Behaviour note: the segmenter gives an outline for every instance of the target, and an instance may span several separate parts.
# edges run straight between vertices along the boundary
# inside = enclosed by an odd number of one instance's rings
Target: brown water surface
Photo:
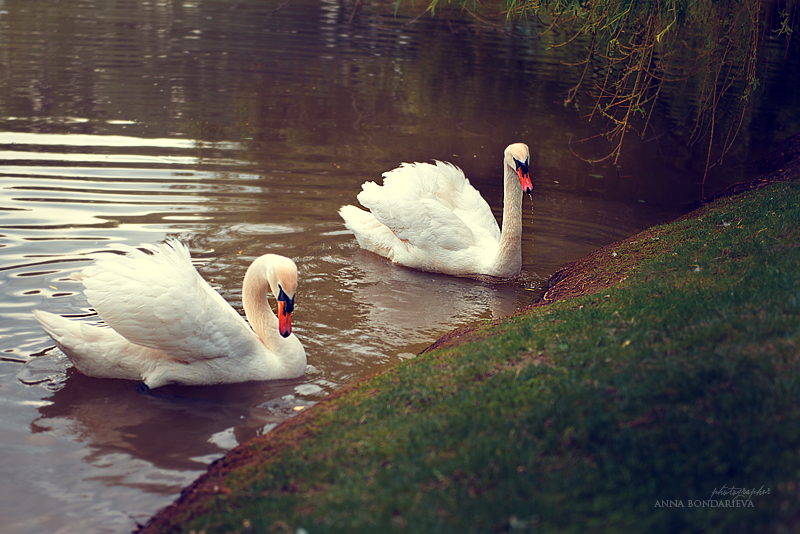
[[[669,134],[656,143],[633,142],[620,167],[582,162],[572,154],[569,142],[595,132],[561,101],[578,74],[560,63],[565,57],[545,52],[548,43],[527,38],[536,31],[524,23],[496,32],[455,16],[440,20],[394,17],[385,7],[320,0],[295,0],[277,11],[266,1],[41,2],[0,0],[0,401],[4,407],[0,425],[0,515],[4,533],[126,532],[168,503],[211,462],[233,446],[261,433],[344,384],[413,356],[439,336],[458,326],[507,315],[537,299],[547,278],[557,269],[603,245],[675,216],[699,199],[703,164]],[[115,243],[156,243],[172,235],[188,242],[200,273],[240,311],[240,282],[251,259],[269,251],[293,257],[302,273],[293,326],[308,351],[309,371],[299,380],[194,388],[166,387],[149,397],[136,394],[134,383],[81,377],[33,319],[35,307],[79,318],[94,315],[78,285],[67,277],[88,264],[85,253],[115,249]],[[499,216],[502,207],[501,163],[504,146],[518,140],[531,145],[536,192],[524,201],[524,272],[516,282],[492,284],[401,269],[360,250],[336,213],[341,204],[353,203],[362,183],[405,161],[449,160],[462,167]],[[751,137],[708,182],[711,192],[748,175],[742,163],[752,161],[771,140]]]

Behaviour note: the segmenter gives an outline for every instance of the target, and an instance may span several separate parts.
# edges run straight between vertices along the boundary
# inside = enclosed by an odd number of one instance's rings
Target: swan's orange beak
[[[520,165],[517,169],[523,191],[528,194],[531,194],[533,191],[533,185],[529,174],[528,167],[524,165]]]
[[[286,311],[287,306],[285,301],[278,300],[278,307],[279,331],[282,337],[288,337],[291,333],[291,312]]]
[[[294,306],[294,297],[290,297],[284,292],[282,287],[279,286],[279,292],[277,300],[279,327],[280,334],[285,338],[291,335],[291,316]]]

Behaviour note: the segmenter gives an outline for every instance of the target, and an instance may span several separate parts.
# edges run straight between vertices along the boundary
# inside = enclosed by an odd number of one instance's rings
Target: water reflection
[[[135,382],[91,379],[71,370],[61,387],[46,399],[48,403],[38,409],[40,416],[30,424],[32,433],[65,431],[78,437],[91,452],[83,459],[99,467],[111,465],[109,459],[120,455],[145,461],[153,472],[172,471],[197,471],[237,444],[255,436],[286,418],[295,407],[310,405],[307,401],[293,401],[297,382],[279,381],[268,383],[247,383],[234,386],[207,386],[194,388],[171,386],[155,390],[152,395],[141,395],[135,391]],[[137,487],[147,484],[143,489],[170,494],[180,489],[173,486],[165,486],[163,482],[140,474],[131,479],[115,470],[110,470],[107,478],[116,480],[115,484]],[[253,399],[277,399],[270,404],[253,405]]]
[[[328,300],[335,309],[330,309],[327,322],[331,333],[338,340],[339,346],[332,354],[342,356],[342,365],[363,365],[370,360],[387,361],[400,349],[399,358],[411,357],[430,344],[432,339],[460,325],[480,319],[500,318],[517,310],[520,288],[517,284],[493,285],[472,280],[415,271],[393,265],[379,257],[356,248],[350,243],[351,256],[338,259],[341,267],[332,273],[336,288],[333,299],[327,298],[312,289],[310,297]],[[323,346],[327,343],[326,337],[318,337],[326,328],[321,324],[314,324],[313,331]],[[318,339],[310,339],[310,343],[316,343]]]

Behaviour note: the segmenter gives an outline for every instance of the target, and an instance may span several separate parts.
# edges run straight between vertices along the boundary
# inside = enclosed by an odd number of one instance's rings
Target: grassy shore
[[[452,336],[438,348],[348,388],[228,455],[147,526],[145,532],[306,532],[310,534],[336,532],[724,532],[797,531],[800,520],[800,187],[797,183],[784,183],[717,201],[676,222],[656,227],[599,251],[553,282],[546,305],[535,306],[496,324],[487,324]],[[566,299],[572,293],[596,292]]]

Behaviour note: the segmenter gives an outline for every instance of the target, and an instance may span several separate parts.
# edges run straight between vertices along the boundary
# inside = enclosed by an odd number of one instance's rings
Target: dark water
[[[699,197],[704,159],[667,134],[648,144],[633,139],[619,166],[581,162],[570,142],[597,132],[563,104],[563,93],[579,75],[560,63],[571,58],[546,52],[547,43],[526,38],[535,31],[525,24],[492,31],[453,16],[439,20],[392,15],[385,7],[317,0],[295,0],[273,13],[278,4],[259,1],[46,1],[0,1],[0,401],[4,407],[0,426],[0,522],[4,533],[126,532],[168,503],[214,459],[346,383],[408,358],[454,327],[506,315],[536,300],[546,279],[557,269],[603,245],[680,214]],[[250,260],[268,251],[284,254],[296,260],[302,274],[293,326],[308,351],[309,371],[299,380],[194,388],[166,387],[151,398],[136,394],[133,382],[89,379],[76,373],[30,315],[34,307],[79,317],[93,313],[69,274],[87,265],[86,252],[114,249],[114,243],[154,243],[174,235],[189,243],[200,272],[239,310],[241,280]],[[499,215],[502,206],[501,163],[504,146],[518,140],[531,145],[536,193],[524,202],[524,272],[517,283],[496,285],[405,270],[358,250],[336,213],[340,205],[353,202],[361,184],[404,161],[448,160],[460,165]],[[708,177],[706,193],[752,176],[754,162],[797,123],[796,112],[784,110],[753,120],[725,164]],[[787,92],[780,101],[791,111],[800,108]],[[668,113],[655,124],[669,124]]]

